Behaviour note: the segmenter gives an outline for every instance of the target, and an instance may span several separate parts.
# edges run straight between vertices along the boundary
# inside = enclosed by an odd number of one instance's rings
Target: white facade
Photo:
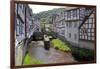
[[[21,65],[23,60],[23,53],[24,41],[23,41],[25,38],[25,5],[23,4],[15,4],[15,64],[17,65]]]
[[[75,44],[79,45],[78,44],[79,40],[79,30],[78,29],[80,21],[79,20],[79,8],[72,8],[74,9],[66,10],[65,11],[65,25],[66,23],[65,27],[66,31],[65,29],[65,36],[66,40],[70,42],[70,43],[74,45]]]
[[[94,50],[95,48],[95,44],[94,46],[95,40],[95,19],[94,15],[95,17],[94,11],[89,17],[79,29],[79,45],[81,48],[85,48]]]
[[[28,5],[24,4],[15,4],[15,64],[18,65],[22,65],[23,59],[27,50],[28,46],[27,44],[29,40],[25,39],[27,38],[30,39],[30,38],[33,34],[36,28],[37,28],[37,24],[39,25],[40,24],[36,22],[36,23],[34,22],[33,13],[31,9]],[[41,27],[38,27],[38,29],[39,28]]]
[[[35,25],[33,21],[34,20],[33,15],[32,9],[28,6],[26,6],[26,25],[27,37],[30,38],[34,31],[35,26],[33,25]]]
[[[54,28],[53,26],[54,30],[54,33],[55,31],[58,35],[65,36],[63,37],[73,45],[78,46],[79,44],[79,26],[81,25],[85,18],[86,15],[87,17],[86,12],[87,14],[86,8],[82,7],[79,8],[75,7],[70,8],[69,6],[69,8],[65,8],[65,9],[64,13],[57,13],[55,19],[53,21]],[[88,14],[90,14],[89,12]]]
[[[25,27],[25,9],[24,5],[20,4],[16,4],[15,7],[15,13],[16,11],[15,16],[15,28],[16,32],[15,30],[16,36],[15,34],[16,38],[15,36],[17,42],[15,43],[18,43],[22,41],[25,37],[25,29],[24,31]]]
[[[33,11],[32,10],[28,5],[24,4],[16,4],[15,7],[15,33],[16,33],[15,37],[17,42],[15,43],[18,43],[25,39],[25,38],[29,38],[32,36],[30,35],[34,35],[33,34],[37,29],[40,33],[41,30],[40,23],[39,19],[35,19],[33,16]]]
[[[55,31],[58,35],[62,36],[65,36],[65,25],[64,16],[64,12],[59,12],[61,13],[57,13],[54,21],[53,20],[54,29],[54,33]]]
[[[67,29],[65,34],[66,36],[65,37],[72,45],[79,46],[79,29],[80,23],[81,25],[84,20],[86,13],[85,15],[86,11],[86,8],[82,7],[78,8],[75,8],[65,11],[65,17],[66,25],[66,29]]]
[[[66,40],[67,40],[72,43],[74,44],[78,44],[79,36],[78,28],[79,24],[79,21],[75,21],[77,22],[66,22],[66,25],[65,30],[66,28],[65,32],[65,36]]]
[[[41,30],[40,19],[36,17],[37,18],[34,18],[35,30],[35,32],[41,32]]]

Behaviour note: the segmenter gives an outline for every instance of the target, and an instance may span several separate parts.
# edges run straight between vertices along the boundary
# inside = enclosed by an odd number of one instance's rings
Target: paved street
[[[32,41],[30,44],[30,46],[28,50],[30,55],[32,56],[30,57],[34,57],[42,61],[43,61],[44,64],[55,63],[62,63],[66,62],[67,63],[71,63],[76,62],[72,56],[71,53],[66,53],[55,49],[51,47],[49,51],[48,51],[44,49],[44,45],[43,41],[40,41],[36,42]]]

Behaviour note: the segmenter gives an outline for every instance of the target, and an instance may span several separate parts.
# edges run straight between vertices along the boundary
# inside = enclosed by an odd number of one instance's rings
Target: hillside
[[[59,12],[63,12],[64,10],[64,8],[56,8],[58,9],[54,9],[46,11],[41,12],[33,15],[33,17],[37,17],[41,19],[39,20],[45,19],[45,21],[49,22],[47,23],[52,23],[52,15]]]

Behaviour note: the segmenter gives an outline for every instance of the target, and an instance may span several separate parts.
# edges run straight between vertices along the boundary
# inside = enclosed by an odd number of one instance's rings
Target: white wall
[[[0,0],[0,69],[10,69],[10,36],[9,38],[10,34],[10,19],[9,21],[10,17],[10,3],[9,1],[11,0]],[[100,65],[100,38],[99,40],[100,36],[100,30],[99,32],[100,26],[100,12],[99,14],[100,10],[100,0],[33,0],[36,1],[46,1],[53,2],[57,2],[62,3],[60,2],[66,3],[70,3],[85,4],[92,4],[97,5],[97,14],[98,12],[97,18],[98,16],[97,20],[97,24],[98,22],[97,27],[97,33],[98,31],[97,35],[98,35],[97,41],[98,39],[97,44],[97,48],[98,46],[97,51],[97,56],[98,54],[97,59],[97,64],[91,64],[77,65],[71,65],[59,66],[45,67],[35,67],[34,69],[99,69]],[[32,69],[34,68],[24,68],[27,69]]]
[[[71,42],[77,44],[78,44],[79,35],[78,32],[79,21],[77,21],[77,27],[74,27],[74,22],[72,22],[70,29],[69,26],[65,28],[67,29],[66,33],[67,37],[66,35],[67,38],[66,39]],[[71,33],[71,38],[69,38],[69,33]],[[74,35],[74,34],[76,34],[76,40]]]

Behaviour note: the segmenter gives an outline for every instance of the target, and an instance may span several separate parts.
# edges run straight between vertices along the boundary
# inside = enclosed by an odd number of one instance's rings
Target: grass
[[[68,52],[71,51],[71,50],[68,45],[68,44],[65,43],[59,39],[54,39],[50,42],[52,42],[54,48],[59,49],[59,50]]]
[[[27,65],[38,64],[43,64],[43,62],[35,58],[31,58],[29,54],[26,54],[23,65]]]

